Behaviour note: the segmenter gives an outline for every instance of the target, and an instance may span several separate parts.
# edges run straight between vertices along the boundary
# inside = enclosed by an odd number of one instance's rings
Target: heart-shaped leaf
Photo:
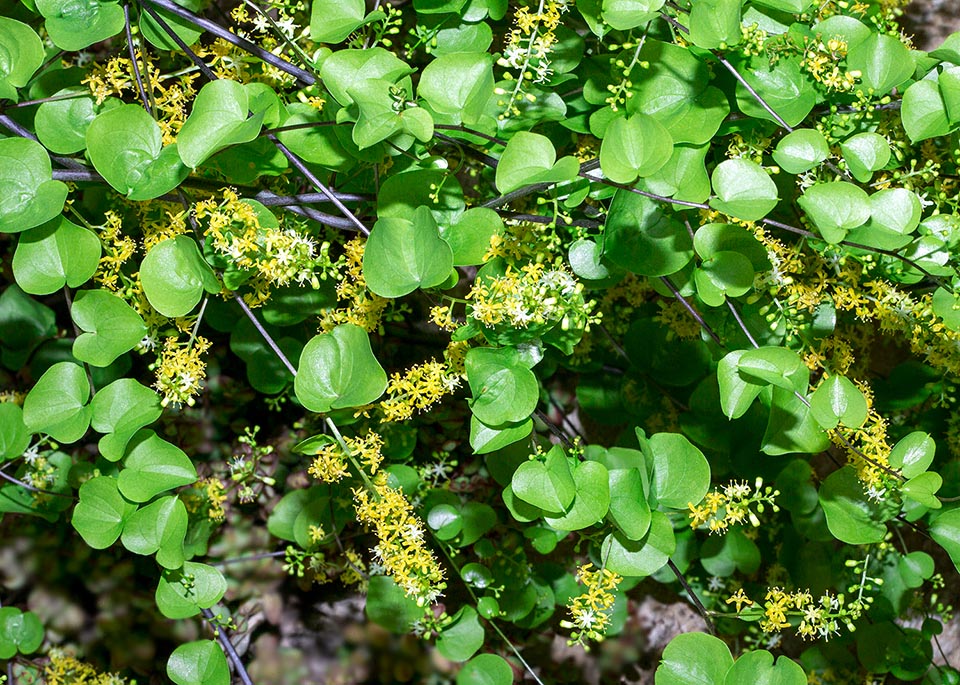
[[[920,474],[912,478],[902,485],[902,490],[905,496],[914,501],[930,509],[939,509],[942,505],[936,494],[944,482],[939,473],[927,471]]]
[[[414,213],[412,220],[401,218],[382,218],[377,221],[367,241],[363,259],[363,274],[370,290],[383,297],[394,298],[403,296],[419,288],[432,288],[445,282],[453,269],[453,253],[449,245],[440,236],[436,221],[427,206],[421,206]]]
[[[484,630],[481,624],[476,610],[470,606],[464,606],[451,618],[451,622],[444,627],[437,639],[437,649],[444,657],[453,661],[465,661],[475,654],[478,649],[483,646],[484,638]]]
[[[576,494],[576,488],[568,460],[561,447],[555,446],[548,452],[545,461],[532,460],[522,463],[514,473],[511,482],[513,493],[522,500],[545,511],[560,515],[570,506]]]
[[[74,510],[71,523],[87,544],[94,549],[105,549],[114,543],[120,535],[125,522],[137,509],[137,505],[126,500],[119,492],[117,479],[109,476],[97,476],[85,482],[79,489],[79,501]]]
[[[148,505],[141,508],[125,521],[120,541],[126,549],[137,554],[146,555],[156,554],[157,562],[163,567],[169,569],[178,569],[184,564],[184,552],[183,545],[187,530],[188,518],[186,507],[180,499],[174,496],[165,496]]]
[[[315,336],[305,346],[300,357],[294,388],[296,396],[303,406],[313,412],[324,413],[334,409],[361,406],[376,401],[386,389],[387,375],[373,354],[368,335],[362,328],[352,324],[341,324],[328,333]]]
[[[2,402],[0,406],[0,461],[5,462],[20,456],[26,450],[30,443],[31,435],[23,421],[23,412],[21,407],[11,402]]]
[[[145,502],[165,491],[195,482],[197,478],[196,469],[187,455],[177,447],[159,437],[152,430],[144,429],[136,434],[131,441],[119,478],[120,492],[127,498],[135,502]]]
[[[0,233],[17,233],[48,222],[60,214],[67,196],[67,186],[59,181],[52,180],[52,170],[50,158],[41,144],[25,138],[13,137],[0,140]]]
[[[639,468],[609,470],[609,477],[611,500],[607,517],[620,531],[629,540],[640,541],[647,533],[651,524],[651,510],[644,493],[643,478]]]
[[[184,644],[176,648],[169,658],[167,665],[167,676],[177,685],[230,685],[230,673],[225,655],[215,640],[201,640]]]
[[[854,428],[860,427],[867,418],[868,410],[867,402],[862,392],[847,378],[839,375],[834,375],[822,382],[810,399],[812,415],[824,429],[833,429],[840,423],[847,427]]]
[[[497,165],[495,182],[500,193],[506,193],[524,186],[542,183],[559,183],[572,180],[578,175],[579,164],[575,158],[568,156],[557,161],[555,149],[552,142],[544,135],[522,131],[515,134],[508,143]]]
[[[828,528],[837,539],[852,545],[871,544],[880,542],[886,534],[886,526],[880,521],[877,506],[867,499],[855,470],[848,465],[831,474],[821,485],[819,498],[825,514]]]
[[[648,532],[639,540],[631,540],[619,532],[609,534],[604,540],[601,550],[601,556],[605,561],[606,568],[621,575],[633,577],[645,577],[653,574],[665,565],[676,549],[676,540],[670,520],[661,511],[653,511]]]
[[[262,110],[250,114],[251,103],[248,88],[238,82],[221,79],[210,82],[203,86],[195,99],[193,109],[178,134],[177,142],[180,158],[187,167],[196,168],[215,153],[228,146],[252,141],[259,134],[266,112]]]
[[[473,397],[470,406],[474,416],[487,425],[496,426],[510,422],[518,422],[527,419],[534,410],[539,399],[539,385],[533,372],[523,364],[515,348],[502,348],[498,349],[481,347],[470,349],[466,354],[465,367],[468,381]]]
[[[118,296],[107,290],[78,291],[71,310],[72,318],[79,328],[86,332],[81,334],[73,343],[73,353],[76,358],[97,367],[106,367],[121,355],[133,348],[142,340],[147,328],[139,314]]]
[[[149,250],[141,263],[140,278],[146,298],[158,312],[169,317],[185,316],[198,304],[204,291],[217,294],[221,288],[213,271],[203,258],[195,240],[188,236],[183,235],[157,243]]]
[[[35,31],[26,24],[9,17],[0,17],[0,53],[3,57],[0,66],[0,98],[5,98],[17,102],[16,88],[24,87],[42,63],[44,58],[43,43]]]
[[[28,230],[20,235],[12,266],[16,281],[25,292],[36,295],[46,295],[58,291],[65,285],[75,288],[87,282],[96,271],[101,253],[101,242],[93,232],[79,226],[60,216],[40,226]]]
[[[362,25],[366,12],[364,0],[314,0],[311,4],[311,11],[310,34],[312,40],[323,43],[338,43],[344,40],[355,30]]]
[[[9,659],[18,653],[26,655],[35,652],[43,642],[44,632],[43,624],[38,616],[31,611],[23,612],[16,607],[8,606],[0,609],[0,659]]]
[[[600,463],[587,461],[579,464],[573,474],[576,493],[572,503],[563,516],[557,517],[544,516],[546,522],[555,529],[566,531],[580,530],[600,522],[609,510],[610,498],[608,470]]]
[[[105,434],[100,440],[99,445],[101,455],[110,461],[118,461],[123,457],[128,442],[139,429],[155,421],[163,413],[157,393],[131,378],[121,378],[98,391],[91,402],[92,415],[91,426],[96,430]]]
[[[58,48],[68,51],[78,51],[118,34],[124,27],[124,12],[117,3],[97,0],[39,0],[35,3],[38,11],[46,18],[45,27],[51,39]]]
[[[931,464],[935,456],[936,444],[930,435],[921,431],[916,431],[907,435],[896,443],[889,456],[889,462],[892,467],[902,469],[904,477],[911,479],[924,472]]]
[[[717,210],[744,220],[752,221],[761,219],[775,207],[779,200],[776,186],[768,174],[755,162],[744,159],[729,159],[720,163],[713,172],[711,179],[717,198],[710,201],[710,206]]]
[[[69,443],[76,441],[85,433],[89,424],[90,412],[86,405],[90,395],[90,387],[88,379],[82,367],[72,362],[60,362],[50,367],[40,378],[25,398],[23,408],[23,419],[30,432],[44,432],[60,442]]]
[[[673,153],[673,141],[671,135],[663,125],[652,116],[640,112],[628,118],[617,118],[608,126],[601,145],[600,156],[600,163],[604,176],[617,183],[631,183],[638,177],[646,177],[652,175],[667,163]]]

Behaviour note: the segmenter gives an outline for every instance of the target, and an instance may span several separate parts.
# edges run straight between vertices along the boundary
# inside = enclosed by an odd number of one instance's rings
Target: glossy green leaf
[[[689,16],[689,40],[698,47],[708,49],[725,48],[738,44],[742,38],[740,27],[740,20],[741,0],[699,0],[692,4]]]
[[[365,613],[370,620],[393,633],[402,634],[409,632],[412,623],[423,616],[423,609],[417,605],[415,600],[407,596],[390,576],[374,575],[369,578],[366,598]]]
[[[781,139],[773,153],[773,158],[780,167],[791,174],[800,174],[813,168],[828,158],[830,154],[829,147],[822,133],[814,129],[798,129],[789,133]]]
[[[140,277],[144,292],[151,305],[161,314],[168,317],[178,317],[188,315],[200,301],[204,292],[217,293],[221,288],[211,268],[205,261],[195,240],[187,235],[182,235],[165,240],[155,245],[148,251],[141,264]]]
[[[197,26],[186,19],[158,6],[152,6],[153,10],[186,45],[191,46],[195,44],[203,33]],[[141,12],[139,26],[144,38],[152,45],[162,50],[176,51],[180,49],[179,45],[172,38],[165,29],[161,27],[148,12]],[[172,0],[178,5],[195,13],[202,13],[203,5],[203,0]]]
[[[472,415],[470,425],[470,444],[476,454],[481,455],[495,451],[524,439],[530,435],[533,427],[533,422],[530,418],[517,422],[509,422],[498,425],[488,425],[479,420],[476,415]]]
[[[156,554],[157,563],[168,569],[178,569],[184,564],[184,550],[183,545],[188,525],[188,517],[186,507],[180,499],[174,496],[165,496],[139,509],[124,522],[121,541],[124,547],[135,554],[148,555]],[[124,483],[121,478],[121,491]]]
[[[313,40],[323,43],[338,43],[344,40],[355,30],[362,25],[366,12],[365,3],[361,0],[312,0],[311,5],[310,35]]]
[[[218,151],[228,146],[248,142],[256,138],[260,131],[266,112],[262,109],[251,114],[251,93],[249,88],[237,82],[221,79],[206,83],[197,95],[190,115],[184,123],[177,137],[178,153],[184,165],[195,168]]]
[[[360,406],[374,402],[384,393],[387,381],[386,374],[374,355],[367,332],[353,324],[341,324],[328,333],[315,336],[306,344],[300,357],[294,388],[297,398],[306,409],[320,414],[335,409]]]
[[[409,294],[418,288],[431,288],[441,285],[449,276],[453,267],[453,252],[450,246],[440,235],[436,221],[427,206],[421,206],[415,212],[412,219],[400,218],[381,218],[375,224],[367,241],[363,257],[363,273],[369,290],[383,297],[396,298]]]
[[[0,658],[8,659],[19,653],[25,655],[31,654],[37,650],[43,642],[44,634],[43,624],[37,614],[30,611],[23,612],[18,608],[11,606],[0,608]]]
[[[609,484],[611,499],[607,517],[619,530],[626,539],[640,541],[649,531],[652,513],[644,491],[643,476],[638,468],[609,470]]]
[[[168,659],[166,671],[169,678],[177,685],[230,685],[230,673],[226,658],[218,643],[214,640],[201,640],[183,644],[176,648]]]
[[[810,399],[812,415],[824,429],[835,429],[840,422],[846,427],[859,428],[867,418],[868,410],[867,401],[860,389],[844,376],[833,375],[822,382]]]
[[[739,372],[739,360],[747,350],[734,350],[723,357],[718,364],[717,373],[720,392],[720,402],[723,413],[730,419],[740,418],[750,407],[766,383],[762,382],[755,382],[743,377]]]
[[[863,132],[849,138],[841,143],[841,150],[850,172],[856,180],[862,183],[866,183],[870,181],[874,172],[884,168],[891,156],[890,146],[886,139],[878,134],[870,132]]]
[[[798,200],[799,205],[816,226],[826,241],[833,243],[841,242],[848,231],[865,223],[870,217],[870,203],[866,192],[859,187],[847,182],[840,181],[817,184],[807,189]]]
[[[14,137],[0,140],[0,233],[17,233],[44,224],[58,216],[63,208],[67,193],[67,186],[59,181],[52,180],[52,169],[50,159],[45,149],[39,143],[25,138]]]
[[[692,632],[681,634],[674,638],[665,649],[655,675],[655,685],[724,685],[726,675],[733,665],[734,661],[726,644],[719,639],[705,633]]]
[[[555,529],[568,531],[580,530],[596,524],[603,519],[609,509],[610,497],[608,471],[601,463],[588,461],[580,463],[573,473],[576,494],[572,503],[563,516],[558,517],[544,516],[546,522]]]
[[[180,619],[198,615],[202,609],[213,607],[223,596],[227,589],[226,579],[217,568],[206,564],[186,561],[181,568],[174,570],[165,570],[161,575],[155,595],[157,606],[164,616],[171,619]]]
[[[915,193],[905,188],[889,188],[878,191],[869,197],[871,216],[866,229],[884,229],[905,236],[910,234],[918,227],[922,214],[922,208],[920,200]]]
[[[916,431],[907,435],[896,443],[890,453],[888,459],[891,466],[896,469],[902,469],[904,477],[908,479],[913,478],[927,470],[932,463],[935,455],[936,443],[928,433]]]
[[[46,295],[58,291],[65,285],[75,288],[87,282],[93,275],[99,263],[101,252],[101,243],[94,233],[71,222],[61,215],[42,225],[23,232],[20,236],[12,264],[14,276],[18,284],[25,292],[35,295]]]
[[[20,406],[10,402],[1,402],[0,407],[0,461],[5,462],[19,457],[29,446],[31,439],[31,435],[23,421],[23,412]]]
[[[502,235],[504,231],[504,222],[494,210],[483,207],[473,207],[464,212],[457,221],[446,227],[441,227],[441,237],[446,241],[453,253],[453,266],[470,266],[482,264],[484,257],[490,248],[491,240],[494,235]]]
[[[0,17],[0,54],[4,55],[3,63],[0,67],[0,97],[17,101],[16,88],[23,88],[44,61],[44,50],[42,41],[35,31],[26,24],[9,17]]]
[[[487,103],[494,89],[494,79],[491,57],[485,52],[460,52],[441,55],[429,62],[422,72],[418,86],[418,95],[424,99],[435,112],[452,116],[454,120],[469,125],[477,123],[483,114]]]
[[[112,363],[116,358],[135,347],[142,339],[148,330],[139,314],[122,299],[110,291],[104,290],[90,290],[77,292],[71,311],[72,319],[83,332],[73,343],[73,353],[76,358],[97,367],[105,367]]]
[[[727,672],[722,685],[804,685],[808,682],[806,674],[802,666],[785,656],[781,656],[774,661],[774,656],[766,650],[753,650],[742,654]]]
[[[23,406],[23,421],[31,432],[47,433],[59,442],[68,443],[76,441],[86,432],[90,418],[90,408],[86,406],[90,396],[90,387],[88,379],[82,367],[77,364],[69,362],[59,362],[50,367],[38,380],[36,384],[26,396]]]
[[[756,163],[745,159],[731,159],[721,162],[715,169],[711,177],[712,184],[717,197],[710,200],[710,206],[717,210],[744,220],[751,221],[761,219],[775,207],[779,200],[775,184],[766,172]]]
[[[752,290],[755,274],[750,260],[739,252],[731,251],[719,251],[702,261],[693,274],[699,297],[709,306],[723,306],[727,296],[738,297]]]
[[[632,183],[638,177],[646,177],[655,173],[669,161],[673,152],[673,142],[670,134],[661,123],[651,116],[638,112],[632,116],[617,118],[608,126],[601,145],[600,156],[600,163],[604,176],[615,182],[626,184]]]
[[[806,393],[809,376],[809,371],[799,354],[792,350],[781,347],[762,347],[744,351],[737,359],[737,370],[743,379],[753,383],[768,383],[786,389],[802,393]]]
[[[320,74],[323,83],[337,102],[344,106],[352,104],[353,100],[347,91],[362,79],[382,79],[393,82],[412,72],[411,68],[392,53],[381,47],[374,47],[365,49],[352,49],[338,50],[325,59],[321,65]]]
[[[126,521],[137,509],[137,505],[128,501],[120,494],[116,478],[105,476],[97,476],[85,482],[79,489],[79,501],[74,510],[71,523],[87,544],[94,549],[105,549],[114,543],[120,535]]]
[[[484,638],[484,630],[480,623],[477,612],[472,606],[464,606],[451,618],[451,623],[444,627],[437,639],[437,649],[444,657],[453,661],[465,661],[471,657],[483,646]]]
[[[124,12],[117,3],[98,0],[85,0],[81,2],[70,0],[38,0],[36,4],[37,10],[46,18],[45,27],[51,39],[58,48],[68,51],[82,50],[94,44],[107,39],[121,32],[124,26]]]
[[[872,544],[880,542],[886,534],[886,526],[880,521],[876,505],[869,501],[853,467],[846,466],[831,474],[821,485],[819,496],[820,502],[826,516],[827,525],[831,533],[839,540],[853,545]]]
[[[761,447],[764,454],[775,455],[794,453],[816,454],[826,449],[831,445],[828,435],[814,418],[809,407],[794,391],[778,386],[774,386],[769,416]]]
[[[91,161],[96,169],[115,190],[133,200],[146,200],[156,198],[176,188],[188,175],[189,169],[180,162],[176,144],[164,147],[160,127],[150,115],[139,105],[130,104],[103,111],[97,115],[89,125],[86,133],[86,148]]]
[[[641,180],[641,187],[650,192],[684,201],[701,203],[706,201],[710,194],[710,181],[704,162],[709,145],[683,145],[679,144],[674,146],[670,159],[657,172]]]
[[[937,472],[924,472],[908,480],[902,487],[902,491],[906,497],[930,509],[938,509],[942,506],[940,501],[936,495],[943,483],[942,477]]]
[[[641,444],[649,465],[652,469],[651,496],[660,505],[676,509],[687,510],[689,503],[697,503],[701,501],[709,488],[710,480],[710,466],[702,452],[680,433],[657,433]]]
[[[557,160],[553,143],[543,135],[526,132],[519,132],[511,138],[503,152],[496,169],[496,187],[503,194],[524,186],[542,183],[559,183],[572,180],[578,175],[579,164],[575,158],[570,156]]]
[[[124,467],[120,472],[118,485],[122,494],[133,502],[147,502],[155,496],[168,490],[193,483],[197,480],[196,470],[190,459],[181,449],[157,436],[152,430],[144,429],[136,434],[129,444],[124,463]]]
[[[676,549],[676,538],[668,518],[661,511],[652,511],[648,532],[639,540],[631,540],[619,531],[608,535],[604,540],[601,549],[601,556],[605,561],[606,568],[623,576],[636,577],[645,577],[653,574],[665,565]]]
[[[555,446],[548,452],[545,461],[534,459],[522,463],[513,474],[511,484],[514,495],[528,503],[545,511],[558,515],[562,514],[572,503],[576,494],[576,487],[567,457],[561,447]]]
[[[457,675],[456,685],[510,685],[514,682],[513,671],[508,663],[500,656],[493,654],[480,654],[467,662]]]
[[[847,57],[847,68],[851,71],[859,71],[861,81],[866,88],[870,88],[878,96],[885,94],[895,87],[899,86],[914,74],[914,65],[909,49],[896,37],[877,32],[871,34],[861,42],[850,47]]]
[[[916,551],[905,555],[900,558],[898,564],[898,569],[905,585],[910,588],[917,588],[922,586],[925,580],[930,579],[935,571],[935,564],[933,558],[925,552],[920,551]]]
[[[128,442],[139,429],[152,423],[161,415],[162,411],[158,394],[131,378],[121,378],[99,390],[91,402],[91,427],[104,435],[99,444],[102,456],[111,461],[117,461],[123,457]]]
[[[61,154],[72,154],[86,149],[86,132],[90,124],[101,111],[122,104],[116,98],[109,98],[98,106],[87,89],[68,88],[57,92],[57,96],[73,96],[68,99],[56,100],[43,103],[38,107],[34,123],[38,139],[49,151]]]
[[[758,569],[761,562],[761,553],[755,542],[745,535],[742,527],[733,527],[721,535],[709,537],[704,543],[700,550],[701,562],[705,570],[713,576],[728,577],[738,571],[746,575],[753,575]]]
[[[812,80],[801,67],[799,57],[786,56],[772,62],[764,54],[752,58],[744,63],[735,65],[745,81],[782,120],[790,126],[797,126],[804,121],[817,102],[817,93],[812,84]],[[736,84],[736,101],[741,111],[751,117],[779,122],[741,82]]]
[[[943,512],[934,519],[928,530],[932,539],[944,548],[956,568],[960,571],[960,508],[955,508]]]
[[[618,190],[611,203],[604,229],[604,257],[619,266],[640,275],[653,276],[669,275],[683,268],[693,257],[692,240],[684,225],[671,215],[666,214],[657,203],[646,197],[624,190]]]
[[[465,363],[467,378],[473,398],[470,404],[473,415],[487,425],[496,426],[506,423],[524,421],[534,410],[539,400],[539,385],[533,372],[523,364],[515,348],[502,348],[498,349],[482,347],[470,349],[467,353]]]
[[[931,138],[946,135],[950,132],[951,126],[946,111],[946,107],[937,84],[933,81],[924,79],[911,84],[904,92],[901,105],[901,120],[904,128],[911,142],[915,143]]]

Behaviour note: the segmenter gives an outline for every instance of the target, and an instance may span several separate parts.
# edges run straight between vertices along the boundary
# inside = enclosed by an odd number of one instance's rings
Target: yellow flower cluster
[[[560,622],[562,626],[573,631],[571,635],[571,644],[583,644],[587,640],[601,641],[610,622],[610,617],[616,598],[614,592],[622,581],[622,577],[606,568],[595,570],[590,562],[578,568],[577,580],[585,586],[586,591],[580,595],[570,599],[567,607],[573,620]]]
[[[308,469],[308,473],[319,480],[328,483],[336,482],[343,478],[348,472],[348,456],[337,442],[330,442],[323,445],[316,450],[312,464]],[[344,436],[344,439],[350,454],[366,466],[371,476],[376,474],[383,459],[381,452],[383,441],[382,437],[376,432],[370,431],[363,436],[357,437]]]
[[[442,330],[450,332],[456,330],[458,324],[453,318],[451,307],[446,305],[440,305],[430,308],[430,318],[431,322]]]
[[[348,303],[346,307],[329,310],[320,322],[320,327],[327,332],[343,323],[352,323],[370,332],[378,330],[389,300],[372,293],[367,289],[365,279],[362,272],[362,265],[365,243],[362,239],[356,238],[344,244],[344,256],[337,265],[339,269],[339,280],[336,290],[339,301]]]
[[[161,242],[185,234],[189,231],[187,224],[187,212],[177,203],[154,200],[153,201],[135,203],[135,208],[137,212],[140,226],[143,232],[143,250],[148,251]]]
[[[587,313],[582,298],[574,297],[582,293],[583,287],[565,268],[556,266],[548,271],[542,263],[527,263],[518,269],[508,266],[504,275],[491,279],[475,282],[467,297],[469,303],[468,316],[488,329],[503,323],[522,328],[534,325],[540,325],[559,322],[566,317]]]
[[[506,223],[504,233],[494,233],[491,237],[489,247],[483,257],[484,263],[498,257],[504,259],[515,266],[519,262],[543,260],[544,255],[555,254],[560,248],[562,241],[555,231],[545,230],[542,226],[527,222]]]
[[[845,59],[848,47],[846,42],[840,36],[834,36],[824,41],[822,37],[806,46],[801,65],[815,80],[821,83],[829,90],[841,92],[848,92],[855,87],[857,78],[861,75],[858,71],[847,71],[840,68],[839,62]]]
[[[49,685],[126,685],[127,680],[116,674],[99,672],[90,664],[80,661],[74,656],[58,648],[51,648],[48,654],[50,662],[44,666],[44,684]]]
[[[833,594],[826,592],[816,601],[808,590],[787,593],[779,587],[773,587],[768,590],[764,598],[760,628],[763,632],[776,633],[792,626],[788,618],[795,617],[800,619],[796,633],[804,639],[814,639],[821,638],[828,640],[833,635],[839,634],[840,625],[844,624],[851,633],[854,629],[853,623],[862,613],[864,605],[861,599],[848,603],[843,594]],[[741,588],[726,600],[725,604],[733,604],[737,613],[741,613],[744,607],[752,607],[758,604],[747,596]]]
[[[211,476],[197,481],[191,489],[185,493],[181,497],[188,511],[192,513],[202,513],[211,521],[218,523],[223,521],[226,515],[224,507],[227,497],[223,484],[217,477]]]
[[[840,426],[829,432],[830,439],[836,445],[846,451],[849,462],[857,469],[858,477],[867,488],[866,493],[871,499],[880,500],[887,489],[897,486],[897,479],[883,469],[890,468],[888,458],[892,448],[887,439],[887,421],[874,410],[872,390],[867,383],[855,381],[867,401],[868,411],[867,419],[862,426],[856,429],[851,429]]]
[[[535,102],[536,96],[524,92],[525,82],[542,83],[548,81],[552,73],[549,54],[557,39],[555,31],[560,26],[562,15],[568,8],[567,0],[540,0],[535,13],[525,6],[518,6],[514,15],[515,27],[507,37],[498,65],[515,72],[507,71],[504,76],[506,80],[515,80],[515,86],[507,99],[499,100],[497,105],[503,109],[500,119],[520,115],[519,103],[525,100]],[[497,95],[507,95],[507,90],[497,89]]]
[[[423,412],[441,400],[444,396],[453,392],[459,387],[461,380],[459,375],[450,372],[448,365],[432,359],[428,362],[412,366],[402,373],[397,372],[392,374],[386,389],[388,397],[379,404],[384,414],[384,421],[401,421],[409,419],[415,412]]]
[[[100,238],[103,249],[103,255],[100,259],[94,280],[105,288],[117,292],[126,284],[122,282],[122,266],[134,253],[136,244],[132,238],[123,234],[122,229],[122,218],[115,212],[109,209],[105,214],[105,222],[101,228]]]
[[[673,299],[669,300],[658,300],[657,304],[660,311],[652,318],[668,328],[681,339],[696,339],[700,337],[701,328],[698,322],[691,317],[689,313],[678,300]]]
[[[762,479],[758,477],[753,487],[746,482],[733,481],[720,489],[709,492],[700,504],[688,503],[691,529],[706,525],[712,533],[722,533],[732,525],[741,525],[747,522],[757,528],[761,523],[756,513],[764,513],[765,504],[769,504],[774,512],[780,511],[774,499],[781,493],[770,486],[763,486]],[[751,509],[752,505],[756,512]]]
[[[388,487],[386,475],[381,473],[374,482],[375,491],[372,493],[362,486],[354,490],[355,506],[358,521],[373,528],[379,541],[372,551],[376,561],[419,606],[426,607],[435,602],[446,587],[443,570],[426,545],[424,524],[415,514],[412,506],[400,490]]]
[[[199,393],[201,381],[205,378],[206,364],[202,356],[211,347],[211,342],[201,336],[196,336],[192,342],[180,343],[176,337],[167,338],[155,371],[156,381],[154,386],[162,396],[161,405],[165,407],[169,405],[178,406],[185,404],[192,407],[195,402],[195,395]]]

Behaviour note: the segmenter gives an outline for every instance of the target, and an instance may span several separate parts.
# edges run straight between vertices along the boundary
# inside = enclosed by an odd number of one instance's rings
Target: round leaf
[[[82,436],[89,423],[89,413],[85,407],[90,395],[90,387],[88,379],[82,367],[77,364],[69,362],[60,362],[50,367],[40,378],[25,398],[23,408],[23,419],[30,432],[46,432],[60,442],[74,442]]]
[[[387,381],[386,374],[374,355],[366,331],[354,324],[341,324],[328,333],[314,336],[304,348],[298,364],[298,373],[295,379],[295,394],[303,406],[313,412],[324,413],[334,409],[362,406],[373,402],[383,394]]]
[[[43,62],[44,56],[43,43],[35,31],[26,24],[9,17],[0,17],[0,79],[0,97],[16,101],[16,93],[14,89],[26,86],[30,79]]]
[[[163,568],[174,569],[181,567],[184,562],[184,550],[183,546],[188,524],[188,515],[185,506],[181,500],[174,496],[165,496],[133,513],[124,523],[121,538],[121,542],[126,549],[137,554],[148,555],[156,554],[157,561]]]
[[[610,496],[608,470],[601,463],[587,461],[579,464],[573,474],[576,494],[571,505],[564,515],[559,517],[544,516],[546,522],[555,529],[565,531],[581,530],[600,522],[609,510]]]
[[[579,164],[574,157],[565,157],[557,162],[555,149],[548,137],[538,134],[522,131],[515,134],[508,143],[499,161],[496,171],[496,186],[501,193],[507,193],[524,186],[542,183],[558,183],[575,179],[579,170]]]
[[[672,274],[683,268],[693,257],[692,241],[684,225],[670,215],[665,214],[654,201],[641,195],[624,190],[618,190],[611,204],[604,230],[604,257],[619,266],[640,275],[651,276],[660,276]]]
[[[929,467],[935,457],[936,444],[932,437],[925,432],[915,431],[898,441],[891,451],[889,458],[889,462],[892,467],[902,469],[904,477],[908,479],[913,478],[922,473]]]
[[[226,658],[216,641],[208,640],[202,640],[185,644],[176,648],[169,658],[167,665],[167,676],[178,685],[230,685],[230,673]]]
[[[79,328],[86,332],[81,334],[73,343],[73,353],[76,358],[97,367],[105,367],[138,344],[148,330],[139,314],[118,296],[107,290],[78,291],[71,310],[72,318]]]
[[[366,12],[364,0],[313,0],[311,8],[310,37],[317,42],[326,43],[338,43],[344,40],[355,30],[362,25]]]
[[[521,362],[515,348],[472,348],[467,353],[465,363],[468,382],[473,396],[470,406],[474,415],[485,424],[496,426],[509,422],[518,422],[527,419],[534,410],[539,400],[539,387],[535,374]]]
[[[12,265],[15,280],[25,292],[35,295],[46,295],[58,291],[65,285],[75,288],[87,282],[96,271],[101,253],[101,242],[93,232],[79,226],[60,216],[42,225],[21,233]]]
[[[778,201],[777,188],[773,181],[765,171],[756,163],[745,159],[730,159],[722,162],[715,169],[711,177],[712,184],[717,198],[710,200],[710,206],[719,211],[749,221],[761,219],[775,207]]]
[[[203,609],[212,607],[222,598],[228,586],[223,575],[217,568],[206,564],[186,561],[180,569],[164,571],[159,581],[155,596],[157,605],[161,613],[168,618],[175,619],[187,618],[199,614]]]
[[[813,394],[810,399],[812,415],[824,429],[833,429],[840,423],[851,428],[859,428],[867,418],[868,406],[862,392],[848,379],[842,376],[834,375],[824,381]]]
[[[16,607],[9,606],[0,608],[0,658],[7,659],[12,657],[18,652],[25,655],[35,652],[43,642],[44,630],[43,625],[38,616],[31,611],[23,612]]]
[[[601,145],[600,156],[600,163],[604,176],[615,182],[626,184],[632,183],[638,176],[642,178],[652,175],[669,161],[673,152],[673,140],[668,130],[658,121],[648,114],[638,113],[630,117],[616,118],[607,128]]]
[[[889,160],[891,155],[890,147],[886,139],[878,134],[871,132],[865,132],[854,135],[841,144],[841,151],[849,169],[854,178],[862,183],[869,182],[874,172],[883,168]]]
[[[871,216],[867,229],[881,228],[905,236],[913,232],[919,224],[922,213],[921,202],[915,193],[905,188],[889,188],[877,192],[869,197]]]
[[[886,534],[886,526],[878,520],[877,506],[867,500],[863,491],[863,487],[856,475],[856,471],[852,467],[846,466],[831,474],[821,485],[819,498],[825,514],[828,528],[837,539],[852,545],[869,544],[880,542]]]
[[[137,505],[125,500],[119,491],[116,477],[99,476],[86,481],[79,489],[79,501],[74,510],[72,518],[72,525],[88,545],[94,549],[105,549],[114,543],[120,535],[125,522],[137,509]]]
[[[145,502],[157,495],[168,490],[193,483],[197,480],[196,469],[187,455],[177,447],[157,436],[153,431],[145,429],[134,436],[124,462],[124,468],[120,472],[118,485],[122,494],[129,499],[136,502]]]
[[[96,430],[105,434],[99,444],[102,456],[110,461],[117,461],[123,457],[128,442],[139,429],[155,421],[163,413],[158,394],[131,378],[121,378],[98,391],[91,402],[91,426]]]
[[[450,624],[443,628],[437,640],[437,649],[444,657],[453,661],[465,661],[475,654],[484,643],[484,630],[480,623],[477,612],[472,606],[465,606],[454,615]]]
[[[808,681],[804,669],[798,664],[786,656],[780,656],[774,664],[774,657],[770,652],[763,650],[755,650],[744,653],[733,665],[726,674],[723,685],[805,685]]]
[[[453,267],[453,253],[450,247],[440,236],[436,222],[428,207],[422,206],[415,211],[412,220],[401,218],[381,218],[375,224],[367,241],[363,257],[363,273],[369,289],[382,297],[395,298],[408,294],[419,288],[430,288],[442,284],[449,276]]]
[[[680,634],[671,641],[664,650],[661,662],[655,674],[655,685],[724,685],[725,676],[734,662],[729,650],[721,640],[708,634],[692,632]]]
[[[870,205],[868,196],[864,190],[850,183],[840,182],[819,183],[807,189],[797,202],[817,227],[826,241],[833,243],[840,242],[849,230],[864,224],[870,217]]]
[[[543,510],[561,515],[573,501],[576,494],[576,487],[567,457],[559,446],[555,446],[548,453],[545,461],[531,460],[522,463],[514,473],[511,482],[514,495],[528,503]]]
[[[184,123],[177,137],[177,145],[180,158],[187,167],[195,168],[218,151],[230,145],[244,143],[254,140],[260,131],[266,111],[262,109],[251,115],[249,110],[253,104],[250,100],[248,88],[238,82],[221,79],[210,82],[203,86],[196,98],[190,115]]]
[[[960,508],[955,508],[942,513],[932,522],[929,528],[929,532],[932,539],[944,548],[957,569],[960,570]]]
[[[632,577],[645,577],[655,573],[664,566],[676,550],[676,538],[669,520],[661,511],[653,511],[648,532],[639,540],[631,540],[619,532],[609,534],[604,540],[601,550],[601,558],[605,559],[606,568],[621,575]]]
[[[145,295],[152,306],[162,315],[170,317],[180,317],[190,313],[200,300],[204,291],[215,293],[220,291],[220,286],[211,268],[204,260],[194,239],[184,234],[158,243],[149,250],[141,263],[140,278]]]
[[[87,0],[83,2],[76,2],[72,0],[38,0],[35,7],[46,18],[45,27],[51,39],[58,48],[68,51],[78,51],[118,34],[124,27],[124,12],[117,3],[97,0]]]
[[[815,129],[798,129],[791,132],[782,138],[773,154],[773,158],[782,169],[792,174],[799,174],[815,167],[829,157],[830,153],[829,147],[823,135]]]
[[[687,510],[689,503],[699,503],[703,498],[710,486],[710,466],[702,452],[683,435],[678,433],[658,433],[649,438],[647,447],[643,450],[651,459],[653,474],[651,485],[651,494],[660,505],[676,509]]]
[[[509,665],[502,657],[492,654],[481,654],[468,661],[457,675],[456,685],[510,685],[514,682],[513,671]]]

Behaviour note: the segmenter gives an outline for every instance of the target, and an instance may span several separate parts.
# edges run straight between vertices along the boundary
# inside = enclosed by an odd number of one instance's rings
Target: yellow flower
[[[747,596],[742,588],[736,590],[738,591],[724,602],[728,604],[734,603],[736,612],[741,613],[743,605],[752,606],[756,603]]]

